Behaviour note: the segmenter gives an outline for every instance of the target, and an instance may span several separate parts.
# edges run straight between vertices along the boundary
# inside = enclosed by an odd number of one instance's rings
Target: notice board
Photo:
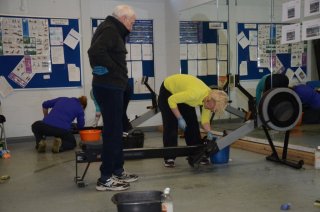
[[[180,21],[180,57],[181,73],[196,76],[206,83],[208,85],[219,85],[218,79],[226,78],[228,71],[228,37],[227,22],[198,21]]]
[[[79,23],[78,19],[62,18],[31,17],[13,16],[0,16],[0,75],[3,76],[14,89],[48,88],[77,87],[81,86],[81,71],[80,46]]]
[[[282,27],[286,24],[278,23],[237,23],[237,43],[238,73],[241,80],[261,79],[263,76],[272,72],[286,73],[290,80],[294,77],[300,78],[303,73],[307,74],[307,42],[305,41],[287,44],[281,44]]]

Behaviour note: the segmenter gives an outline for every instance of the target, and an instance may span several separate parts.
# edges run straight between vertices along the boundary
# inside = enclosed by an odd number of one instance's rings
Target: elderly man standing
[[[111,16],[107,16],[105,20],[99,25],[94,34],[91,42],[91,46],[88,51],[88,54],[93,76],[92,85],[93,93],[100,108],[104,124],[102,137],[103,137],[102,163],[100,167],[101,175],[97,182],[96,188],[98,191],[115,190],[125,190],[131,187],[129,183],[137,180],[138,176],[124,171],[123,145],[122,140],[123,126],[122,122],[123,110],[123,95],[128,82],[128,78],[126,62],[126,56],[127,52],[125,44],[125,38],[131,31],[136,18],[134,10],[129,5],[119,5],[115,7]]]

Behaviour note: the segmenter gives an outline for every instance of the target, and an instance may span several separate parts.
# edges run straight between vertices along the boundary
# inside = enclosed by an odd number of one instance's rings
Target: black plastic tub
[[[161,212],[161,198],[162,192],[160,191],[135,191],[133,192],[123,192],[115,194],[112,198],[112,202],[117,205],[118,212]]]
[[[139,148],[143,148],[144,144],[144,133],[140,130],[134,130],[134,131],[130,133],[126,136],[123,136],[123,141],[124,149]]]

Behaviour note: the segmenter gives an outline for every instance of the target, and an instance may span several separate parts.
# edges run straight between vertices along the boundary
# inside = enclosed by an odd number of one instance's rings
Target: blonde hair
[[[221,115],[224,111],[227,106],[228,102],[228,97],[227,93],[221,90],[213,89],[209,94],[208,99],[210,100],[214,100],[216,104],[214,110],[215,114]]]

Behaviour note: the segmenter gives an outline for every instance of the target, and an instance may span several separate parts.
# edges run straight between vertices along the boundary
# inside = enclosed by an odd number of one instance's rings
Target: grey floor
[[[298,170],[264,160],[265,156],[246,151],[231,148],[229,164],[203,166],[196,170],[190,167],[184,158],[178,158],[174,169],[164,168],[162,159],[128,160],[125,164],[126,171],[137,173],[140,177],[139,181],[132,183],[129,191],[140,191],[163,190],[166,186],[171,188],[174,201],[174,211],[183,212],[201,212],[208,211],[245,212],[252,211],[267,212],[280,211],[281,204],[291,203],[291,211],[309,212],[320,211],[320,208],[313,207],[313,201],[320,198],[320,170],[316,170],[310,166],[306,166],[302,169]],[[88,185],[84,188],[78,188],[73,181],[75,174],[75,155],[73,151],[53,155],[49,150],[44,154],[38,154],[34,149],[34,142],[30,139],[24,142],[8,143],[12,155],[11,159],[0,159],[0,175],[10,175],[10,179],[0,185],[0,212],[36,211],[59,212],[77,211],[90,212],[117,212],[117,206],[111,202],[111,197],[118,192],[99,192],[95,190],[95,184],[99,174],[99,163],[92,163],[85,180]],[[147,132],[145,142],[145,147],[156,147],[161,146],[161,133],[155,132]],[[180,139],[179,144],[184,145],[184,140]],[[85,167],[81,164],[81,169]]]

